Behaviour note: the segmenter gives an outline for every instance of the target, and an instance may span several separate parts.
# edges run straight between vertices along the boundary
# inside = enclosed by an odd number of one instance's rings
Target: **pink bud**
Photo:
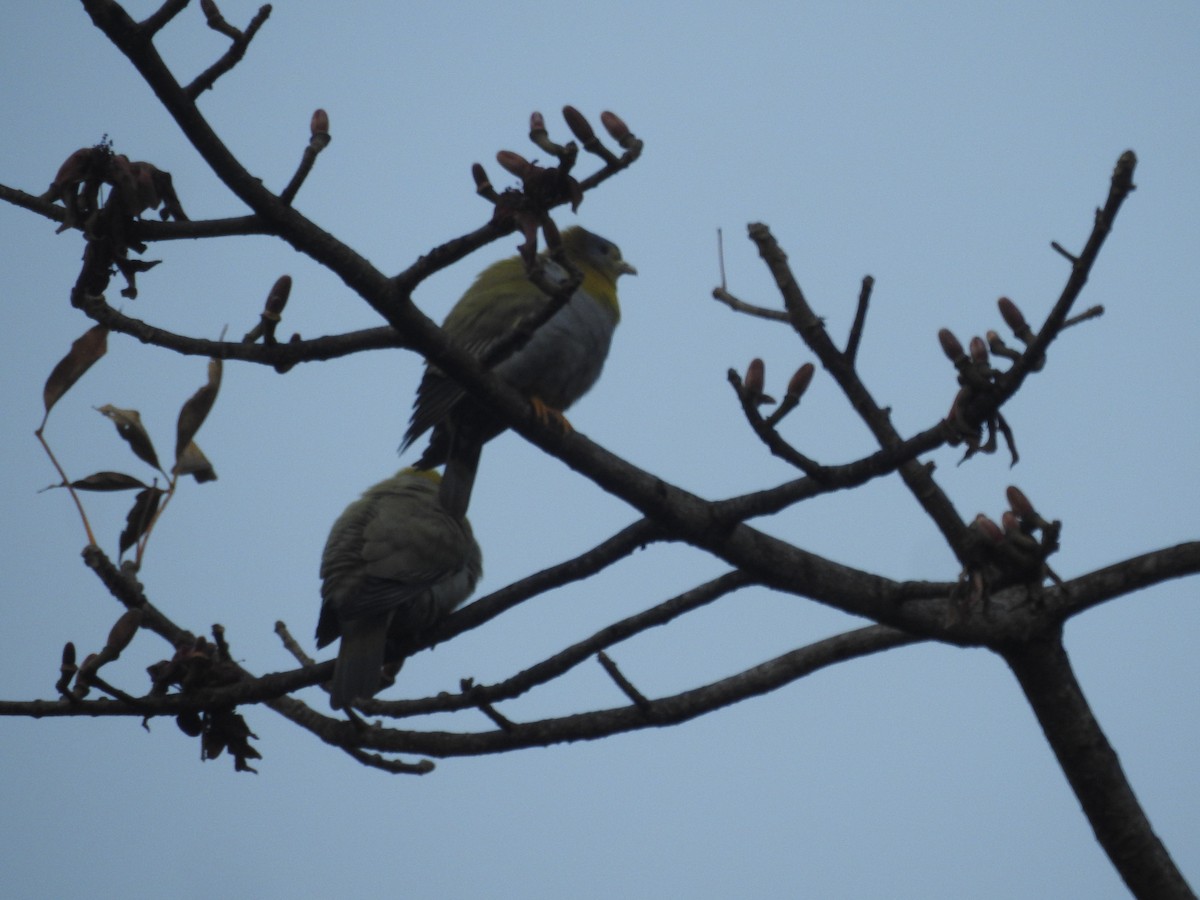
[[[943,328],[938,331],[938,338],[944,353],[951,361],[956,363],[964,357],[964,352],[961,344],[949,329]]]
[[[998,525],[984,514],[980,513],[975,518],[972,525],[978,532],[991,541],[998,544],[1003,541],[1003,533]]]
[[[988,359],[988,349],[987,345],[982,338],[976,336],[971,339],[970,344],[970,354],[973,361],[977,363],[986,363]]]
[[[802,365],[793,375],[788,384],[787,390],[787,394],[798,399],[803,396],[811,382],[814,375],[815,369],[814,365],[810,362]]]
[[[265,313],[277,319],[285,308],[292,285],[292,279],[290,275],[283,275],[276,281],[268,295],[265,306]]]
[[[327,113],[324,109],[318,108],[312,115],[310,122],[310,131],[312,135],[323,134],[328,134],[329,130],[329,117]]]
[[[601,122],[613,139],[621,143],[631,135],[628,127],[622,119],[614,113],[607,111],[601,112]]]
[[[1024,316],[1012,300],[1006,297],[1001,297],[998,301],[998,305],[1002,316],[1005,322],[1015,333],[1019,333],[1028,327]]]
[[[744,386],[746,390],[751,396],[756,397],[762,394],[764,390],[765,380],[765,366],[763,360],[759,358],[754,358],[748,366],[744,380]]]
[[[515,176],[523,178],[528,174],[531,168],[531,164],[524,158],[518,154],[512,151],[502,150],[496,154],[497,161],[502,167]]]
[[[1023,492],[1015,486],[1009,486],[1006,491],[1006,496],[1012,510],[1019,516],[1023,518],[1032,518],[1037,515],[1034,507],[1031,502]]]
[[[572,132],[578,139],[586,144],[595,139],[594,131],[583,115],[575,107],[568,105],[563,107],[563,116]]]
[[[126,611],[117,621],[111,629],[105,649],[115,658],[126,648],[135,635],[142,621],[143,613],[141,609],[134,608]]]

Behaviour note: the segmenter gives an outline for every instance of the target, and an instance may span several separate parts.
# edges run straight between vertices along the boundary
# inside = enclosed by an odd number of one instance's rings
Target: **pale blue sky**
[[[1137,182],[1081,301],[1108,313],[1064,335],[1041,372],[1006,410],[1023,457],[1011,474],[1002,454],[958,466],[954,449],[931,456],[961,513],[999,515],[1010,482],[1065,525],[1055,568],[1065,577],[1199,535],[1196,284],[1200,281],[1200,8],[1193,3],[756,3],[736,12],[719,4],[277,4],[243,63],[200,103],[234,152],[272,187],[283,187],[300,158],[314,107],[330,111],[332,137],[296,206],[388,272],[487,219],[468,172],[503,147],[537,157],[524,135],[535,108],[562,140],[561,105],[619,112],[647,145],[642,161],[586,198],[576,219],[617,242],[642,274],[622,285],[623,318],[604,379],[571,415],[577,429],[658,475],[713,499],[776,484],[792,475],[748,433],[724,373],[762,355],[773,391],[810,355],[784,327],[737,316],[708,298],[718,279],[715,229],[723,227],[729,289],[754,303],[779,303],[744,229],[753,220],[773,227],[813,305],[844,338],[863,274],[878,280],[859,362],[867,384],[909,434],[944,416],[956,387],[935,335],[945,325],[962,338],[1001,326],[994,299],[1006,293],[1039,323],[1068,276],[1050,241],[1080,247],[1120,152],[1138,152]],[[848,664],[682,727],[500,757],[448,760],[423,779],[369,772],[263,709],[244,709],[264,757],[258,776],[236,775],[227,759],[200,765],[198,745],[167,722],[0,720],[0,892],[13,897],[239,896],[1104,898],[1125,896],[1006,668],[989,653],[921,645]],[[142,577],[150,597],[191,630],[222,622],[239,659],[256,672],[291,667],[271,628],[282,617],[309,648],[318,606],[317,564],[329,523],[361,489],[391,471],[421,362],[402,352],[380,352],[289,372],[232,364],[200,439],[221,480],[184,486],[152,540]],[[37,217],[3,205],[0,219],[9,261],[0,277],[1,594],[6,620],[0,696],[51,697],[62,642],[97,649],[119,610],[79,559],[84,533],[65,494],[37,491],[55,479],[35,440],[44,377],[89,322],[67,303],[82,244]],[[118,151],[168,169],[192,218],[241,214],[120,55],[73,3],[11,5],[0,39],[0,105],[10,137],[0,145],[0,182],[39,193],[69,152],[109,135]],[[1200,883],[1200,666],[1195,583],[1182,581],[1109,604],[1067,627],[1081,682],[1157,830],[1194,886]],[[374,313],[333,278],[277,242],[253,238],[158,245],[128,313],[174,330],[205,336],[248,331],[278,274],[296,279],[282,330],[312,336],[379,324]],[[723,570],[688,548],[659,546],[410,661],[390,696],[417,696],[504,677],[605,624]],[[488,445],[471,514],[486,559],[482,593],[592,546],[636,515],[511,434]],[[859,623],[796,598],[749,590],[611,651],[625,673],[650,696],[692,687]],[[204,365],[113,335],[108,356],[56,408],[48,433],[72,477],[111,468],[141,471],[94,406],[136,406],[163,450],[171,446],[176,409],[204,381]],[[896,578],[955,578],[954,559],[896,479],[821,499],[757,525],[815,552]],[[873,445],[821,371],[784,435],[823,463],[857,459]],[[597,665],[585,665],[562,682],[502,707],[512,719],[528,719],[624,702]],[[165,54],[186,81],[225,49],[190,7],[161,35]],[[416,300],[438,319],[486,262],[513,251],[509,238],[424,284]],[[105,676],[136,692],[166,645],[146,633]],[[105,547],[114,553],[128,497],[90,496],[87,504]],[[258,5],[224,0],[229,21],[245,24]],[[489,723],[469,716],[429,727],[483,730]]]

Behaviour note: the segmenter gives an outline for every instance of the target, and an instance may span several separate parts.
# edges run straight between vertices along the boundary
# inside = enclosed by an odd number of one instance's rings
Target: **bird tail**
[[[467,511],[481,454],[482,444],[478,439],[461,431],[452,431],[449,442],[448,456],[439,491],[439,500],[443,508],[456,519],[462,519]]]
[[[390,612],[385,616],[344,623],[340,646],[330,690],[332,709],[347,709],[355,700],[370,699],[379,690],[387,636],[391,616]]]

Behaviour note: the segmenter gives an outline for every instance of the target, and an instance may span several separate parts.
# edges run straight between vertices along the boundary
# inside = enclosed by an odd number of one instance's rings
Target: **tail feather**
[[[366,620],[344,623],[340,646],[330,690],[332,709],[347,709],[354,701],[373,697],[380,687],[386,640],[391,616],[390,611],[386,616],[373,617]]]
[[[445,511],[458,520],[463,518],[467,512],[481,454],[482,443],[473,437],[462,433],[451,433],[448,455],[439,491],[439,501]]]

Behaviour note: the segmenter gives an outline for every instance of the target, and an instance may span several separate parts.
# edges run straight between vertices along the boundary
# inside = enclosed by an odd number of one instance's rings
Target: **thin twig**
[[[874,284],[874,278],[867,274],[863,279],[857,304],[855,317],[851,329],[844,354],[850,364],[854,366],[864,327],[870,298]]]
[[[282,642],[284,647],[297,661],[301,666],[312,667],[317,663],[308,655],[290,633],[285,623],[281,620],[277,620],[274,627],[275,632]]]
[[[649,713],[652,709],[652,704],[620,671],[616,665],[606,653],[601,652],[597,654],[597,659],[606,672],[623,693],[631,699],[636,706],[644,712]]]
[[[231,46],[220,59],[197,77],[184,90],[188,98],[194,101],[201,93],[213,87],[217,79],[234,68],[244,56],[249,44],[271,13],[271,5],[261,6],[243,33],[227,25],[223,30],[210,19],[210,25],[228,36],[233,36]],[[218,12],[217,18],[224,23]]]
[[[735,311],[747,314],[756,317],[773,321],[788,322],[788,316],[786,312],[753,305],[742,301],[722,287],[713,290],[712,296]]]

